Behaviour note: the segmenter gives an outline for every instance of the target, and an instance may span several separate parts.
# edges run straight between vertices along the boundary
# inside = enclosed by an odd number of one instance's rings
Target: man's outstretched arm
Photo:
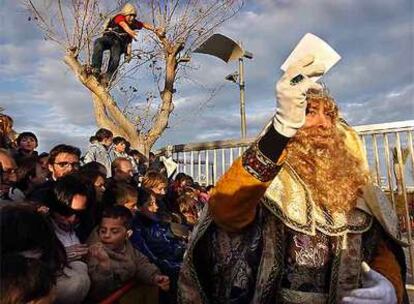
[[[216,224],[227,231],[234,232],[239,230],[246,226],[254,220],[256,207],[271,182],[278,172],[283,161],[284,157],[283,151],[289,139],[277,133],[271,125],[269,129],[259,141],[255,143],[238,158],[218,182],[212,193],[209,203],[209,207]],[[272,146],[267,145],[272,141]]]
[[[152,25],[148,23],[143,22],[142,25],[143,28],[150,31],[154,32],[157,36],[161,37],[165,37],[165,30],[161,27],[155,27]]]
[[[250,148],[238,159],[234,163],[218,182],[212,193],[209,203],[209,207],[214,221],[222,229],[232,232],[240,231],[255,219],[256,207],[267,188],[280,169],[284,159],[285,148],[289,140],[305,122],[306,102],[306,92],[310,89],[321,89],[319,85],[310,80],[309,77],[323,74],[324,68],[314,64],[314,56],[308,56],[289,66],[289,68],[276,85],[277,105],[276,114],[265,130]]]
[[[131,29],[126,21],[121,21],[120,20],[119,25],[132,39],[136,39],[137,33],[135,31]]]

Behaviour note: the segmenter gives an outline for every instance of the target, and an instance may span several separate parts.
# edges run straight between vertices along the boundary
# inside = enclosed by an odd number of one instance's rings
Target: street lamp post
[[[240,58],[239,59],[239,79],[240,99],[240,106],[241,126],[241,136],[242,138],[246,138],[246,123],[245,102],[245,92],[244,71],[244,66],[243,57],[242,57]]]
[[[199,47],[193,52],[198,53],[202,53],[212,55],[221,59],[227,63],[229,60],[238,60],[238,71],[226,76],[225,79],[238,84],[240,92],[240,105],[241,127],[241,137],[245,139],[247,134],[245,104],[245,91],[244,68],[244,58],[253,59],[253,53],[244,50],[241,42],[237,43],[231,39],[221,34],[215,34],[210,37]]]
[[[253,58],[253,54],[249,52],[245,51],[243,55],[243,56],[238,59],[238,71],[235,72],[226,76],[225,79],[234,83],[238,84],[240,92],[240,106],[241,128],[241,136],[242,138],[246,138],[247,133],[245,105],[245,91],[244,68],[244,58],[248,58],[251,59]]]

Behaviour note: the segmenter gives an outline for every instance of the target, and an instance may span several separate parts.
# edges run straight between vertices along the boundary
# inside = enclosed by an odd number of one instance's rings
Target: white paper
[[[291,64],[309,54],[315,56],[315,60],[314,63],[319,64],[323,64],[325,67],[325,75],[342,57],[327,43],[316,35],[309,33],[307,33],[299,42],[295,48],[288,57],[282,65],[281,68],[284,72]],[[318,80],[321,76],[313,77],[311,78],[315,81]]]

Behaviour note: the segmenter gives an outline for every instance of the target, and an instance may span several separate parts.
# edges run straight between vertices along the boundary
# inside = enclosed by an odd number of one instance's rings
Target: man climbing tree
[[[136,30],[140,30],[143,28],[157,33],[161,36],[165,35],[164,31],[160,28],[155,28],[150,24],[139,21],[136,19],[137,11],[134,5],[128,3],[124,5],[121,11],[110,18],[108,20],[104,26],[105,29],[102,37],[95,40],[92,59],[92,74],[102,83],[107,85],[116,71],[119,65],[121,55],[125,54],[124,60],[128,61],[131,57],[132,46],[131,48],[132,40],[136,38],[137,34]],[[101,69],[103,54],[104,50],[110,50],[110,57],[106,73],[101,73]]]

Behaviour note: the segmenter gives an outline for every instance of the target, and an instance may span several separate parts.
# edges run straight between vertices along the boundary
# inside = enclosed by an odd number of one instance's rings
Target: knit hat
[[[130,15],[135,15],[135,16],[137,15],[137,11],[134,5],[133,5],[129,3],[128,3],[126,4],[125,4],[121,11],[121,14],[125,16]]]

